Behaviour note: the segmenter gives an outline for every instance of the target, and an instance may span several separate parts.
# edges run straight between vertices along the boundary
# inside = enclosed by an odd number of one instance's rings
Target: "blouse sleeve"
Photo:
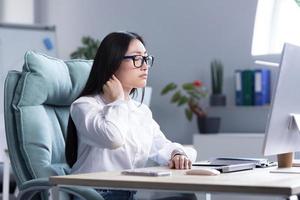
[[[154,136],[151,149],[150,152],[150,159],[151,159],[156,162],[160,165],[167,165],[169,162],[171,158],[172,153],[174,150],[179,152],[183,152],[193,163],[196,159],[196,151],[193,149],[185,149],[181,144],[173,142],[167,139],[160,129],[159,125],[152,119],[153,124]]]
[[[71,107],[70,113],[73,120],[77,129],[77,133],[81,140],[82,141],[91,145],[96,146],[101,148],[116,149],[124,144],[124,138],[128,129],[127,125],[128,115],[128,107],[125,101],[121,100],[118,100],[109,104],[102,106],[94,102],[86,100],[74,102]]]

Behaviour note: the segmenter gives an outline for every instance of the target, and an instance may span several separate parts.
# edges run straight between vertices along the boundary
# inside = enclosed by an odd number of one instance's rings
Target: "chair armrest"
[[[48,178],[36,178],[38,179],[34,179],[27,181],[20,186],[19,189],[20,191],[25,190],[32,187],[47,187],[49,188],[55,185],[51,184],[50,183]]]
[[[18,200],[28,200],[32,199],[35,195],[41,192],[45,192],[49,190],[53,185],[50,184],[48,178],[37,178],[39,179],[34,179],[27,181],[20,186],[19,187],[19,191],[20,191],[18,195]]]
[[[34,179],[27,181],[19,187],[20,192],[19,192],[18,196],[18,200],[28,200],[32,199],[35,195],[41,192],[49,192],[47,191],[56,185],[50,183],[48,178],[37,178],[39,179]],[[104,200],[100,194],[94,189],[86,187],[73,186],[67,187],[68,186],[64,186],[59,188],[59,190],[76,196],[83,200]]]

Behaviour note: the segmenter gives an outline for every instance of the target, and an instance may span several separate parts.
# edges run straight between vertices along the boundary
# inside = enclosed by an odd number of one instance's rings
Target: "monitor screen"
[[[273,95],[269,117],[267,123],[266,131],[263,149],[263,153],[265,156],[300,151],[300,132],[298,128],[295,123],[292,123],[293,121],[291,114],[300,114],[300,47],[290,44],[285,44],[283,50],[280,65],[279,74]]]

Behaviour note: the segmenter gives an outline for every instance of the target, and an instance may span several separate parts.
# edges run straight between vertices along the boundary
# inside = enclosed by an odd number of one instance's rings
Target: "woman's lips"
[[[144,79],[147,79],[148,75],[147,74],[143,74],[143,75],[138,76],[142,78]]]

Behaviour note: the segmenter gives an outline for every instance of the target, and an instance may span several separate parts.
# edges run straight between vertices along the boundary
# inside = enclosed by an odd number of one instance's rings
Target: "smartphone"
[[[126,170],[122,171],[122,174],[125,175],[129,175],[146,176],[155,176],[153,177],[162,176],[171,176],[172,174],[172,172],[170,171],[154,171],[148,170],[142,169],[144,170],[138,169],[134,169],[132,170]]]

